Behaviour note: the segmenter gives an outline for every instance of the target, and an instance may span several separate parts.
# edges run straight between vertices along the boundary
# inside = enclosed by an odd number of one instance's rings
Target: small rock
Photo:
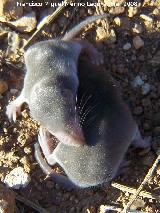
[[[146,82],[143,86],[142,84],[142,93],[143,95],[147,95],[151,90],[151,85],[147,83]]]
[[[159,8],[155,8],[152,13],[156,18],[158,20],[160,20],[160,8],[158,9]]]
[[[23,7],[18,7],[17,5],[17,1],[9,0],[1,0],[0,3],[0,16],[2,16],[4,17],[8,20],[12,19],[10,18],[15,19],[20,18],[23,14]],[[22,2],[22,0],[19,0],[19,2]]]
[[[94,13],[94,11],[90,8],[88,8],[88,11],[87,11],[89,15],[93,15]]]
[[[141,24],[137,23],[135,23],[133,28],[132,29],[133,33],[135,33],[139,34],[143,32],[143,28]]]
[[[128,10],[128,17],[130,17],[130,18],[137,14],[138,10],[138,7],[129,7]]]
[[[26,14],[19,19],[15,21],[7,21],[3,18],[5,17],[0,17],[0,21],[7,24],[12,27],[17,28],[15,29],[21,32],[29,32],[33,31],[36,27],[37,22],[35,12],[32,11],[32,12]]]
[[[119,17],[115,17],[114,19],[114,23],[118,26],[121,26],[121,19]]]
[[[9,187],[16,189],[19,189],[20,187],[24,187],[23,188],[27,186],[30,181],[30,177],[29,174],[26,173],[22,167],[16,167],[18,168],[14,168],[9,174],[5,176],[5,178],[3,182]]]
[[[98,27],[96,31],[97,35],[98,41],[105,41],[106,43],[110,43],[111,44],[116,42],[116,37],[115,33],[113,29],[110,30],[110,32],[106,30],[102,27]]]
[[[136,50],[137,49],[138,49],[144,46],[144,42],[141,38],[140,36],[136,36],[136,38],[135,36],[133,40],[133,44]]]
[[[18,90],[16,89],[10,89],[10,93],[13,94],[17,94],[18,92]]]
[[[1,184],[0,187],[0,212],[3,213],[14,213],[15,203],[15,196],[14,192],[10,190]]]
[[[145,21],[149,22],[153,22],[153,18],[147,15],[143,14],[141,14],[140,17],[141,18]]]
[[[140,106],[138,106],[134,108],[133,113],[136,115],[141,115],[143,112],[143,108]]]
[[[31,154],[32,150],[31,147],[24,147],[24,153],[29,154],[27,155]]]
[[[139,86],[141,86],[145,83],[144,82],[141,78],[140,76],[136,76],[134,80],[131,82],[131,86],[135,88]]]
[[[2,94],[8,90],[8,83],[7,85],[6,81],[0,80],[0,94]]]
[[[124,50],[129,50],[131,48],[131,44],[130,43],[126,43],[123,47]]]
[[[137,198],[131,206],[130,209],[133,210],[137,210],[139,208],[144,208],[144,207],[146,203],[145,204],[144,200],[138,198],[138,200]]]

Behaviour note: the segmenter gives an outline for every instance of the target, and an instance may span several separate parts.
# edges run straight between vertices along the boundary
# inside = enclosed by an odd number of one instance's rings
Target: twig
[[[45,21],[41,23],[41,24],[31,37],[29,38],[26,44],[22,47],[22,51],[27,48],[33,39],[35,37],[40,33],[42,29],[57,17],[62,11],[62,10],[66,7],[64,6],[72,1],[73,3],[73,0],[65,0],[53,13],[45,19]]]
[[[147,182],[149,181],[157,167],[160,161],[160,155],[159,155],[152,166],[149,170],[143,181],[139,187],[136,191],[136,192],[131,199],[127,204],[123,211],[125,213],[127,213],[129,209],[133,203],[136,199],[137,197],[140,193]]]
[[[40,206],[25,198],[21,196],[16,193],[15,192],[16,197],[16,201],[17,200],[23,203],[27,206],[31,207],[32,208],[40,213],[51,213],[49,212]]]
[[[113,182],[112,181],[111,186],[120,190],[124,192],[128,192],[129,193],[134,194],[136,193],[136,189],[131,187],[128,187],[118,183]],[[160,198],[160,196],[155,194],[150,193],[146,191],[141,191],[139,194],[139,196],[142,196],[144,198],[155,199],[159,200]]]

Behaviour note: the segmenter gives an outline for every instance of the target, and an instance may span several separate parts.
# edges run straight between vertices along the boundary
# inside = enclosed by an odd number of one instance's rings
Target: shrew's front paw
[[[21,113],[21,106],[17,104],[16,100],[12,101],[6,108],[6,114],[8,118],[10,121],[14,121],[15,122],[17,118]]]

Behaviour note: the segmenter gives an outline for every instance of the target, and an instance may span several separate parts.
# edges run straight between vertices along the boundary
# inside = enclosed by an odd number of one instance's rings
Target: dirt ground
[[[91,41],[104,56],[106,69],[111,72],[112,76],[118,80],[122,88],[123,95],[125,100],[129,105],[134,117],[138,124],[143,136],[152,136],[153,145],[151,150],[147,153],[143,153],[139,150],[127,153],[127,159],[131,162],[126,172],[122,175],[116,178],[115,182],[120,183],[126,186],[137,188],[143,180],[156,158],[158,149],[157,143],[160,147],[160,45],[160,0],[154,1],[150,0],[138,1],[138,6],[133,7],[124,5],[125,1],[121,0],[122,5],[119,7],[108,7],[103,5],[97,9],[102,10],[108,13],[108,24],[103,21],[98,21],[83,32],[80,36],[86,38]],[[20,92],[23,85],[24,72],[23,63],[23,57],[19,57],[14,47],[20,47],[25,40],[29,39],[35,29],[31,32],[23,32],[16,28],[4,23],[0,23],[0,177],[2,182],[10,171],[19,166],[23,167],[25,172],[29,173],[31,180],[27,187],[14,190],[21,196],[32,201],[52,213],[78,212],[89,213],[104,212],[99,208],[103,205],[111,205],[122,207],[128,202],[131,194],[127,192],[123,192],[111,186],[105,185],[98,187],[80,190],[76,190],[68,191],[60,187],[44,174],[38,165],[34,157],[34,144],[37,140],[38,124],[30,117],[28,108],[25,106],[22,114],[15,123],[9,121],[5,113],[6,107],[10,101],[17,97]],[[66,31],[86,17],[97,13],[95,6],[86,6],[72,6],[65,8],[59,17],[49,24],[34,41],[34,42],[55,37]],[[157,199],[149,199],[139,197],[135,209],[147,212],[160,212],[160,204]],[[158,168],[145,188],[148,192],[160,195],[160,168]],[[42,7],[27,7],[26,5],[21,13],[34,11],[38,22],[44,12],[50,10],[50,6]],[[16,213],[34,213],[39,212],[32,208],[16,200]],[[14,17],[13,13],[6,19],[11,21],[19,19],[19,17]],[[53,168],[59,172],[61,168]],[[102,4],[110,1],[101,1]],[[119,2],[115,0],[111,2]]]

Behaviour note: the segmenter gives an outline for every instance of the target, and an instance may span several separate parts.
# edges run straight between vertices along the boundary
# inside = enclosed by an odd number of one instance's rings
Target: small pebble
[[[96,40],[101,41],[105,41],[107,43],[111,44],[116,42],[116,35],[114,30],[112,28],[109,32],[102,27],[98,27],[96,31],[97,36],[95,37],[99,38]]]
[[[115,17],[114,19],[114,23],[118,26],[122,25],[121,24],[121,19],[119,17]]]
[[[0,80],[0,94],[2,94],[8,90],[8,85],[6,81]]]
[[[18,168],[14,168],[10,173],[6,175],[4,181],[3,181],[7,186],[15,189],[19,189],[20,187],[24,187],[23,188],[27,186],[29,183],[31,179],[30,178],[29,174],[25,172],[23,168],[21,167],[16,167]]]
[[[24,151],[26,154],[30,154],[32,151],[31,147],[24,147]]]
[[[107,31],[102,27],[97,27],[96,32],[97,36],[99,40],[105,40],[108,36]]]
[[[18,93],[18,90],[16,89],[10,89],[10,93],[13,94],[13,95]]]
[[[134,80],[131,82],[131,86],[135,88],[139,86],[141,86],[145,83],[144,82],[141,78],[140,76],[136,76]]]
[[[149,22],[153,22],[153,18],[147,15],[143,14],[141,14],[140,17],[141,18],[145,21]]]
[[[123,47],[124,50],[129,50],[131,48],[131,44],[130,43],[126,43]]]
[[[137,36],[133,38],[133,44],[135,48],[135,49],[139,49],[144,46],[144,42],[141,38],[140,36]]]
[[[151,85],[147,83],[146,82],[143,86],[142,84],[142,93],[143,95],[147,95],[151,90]]]

